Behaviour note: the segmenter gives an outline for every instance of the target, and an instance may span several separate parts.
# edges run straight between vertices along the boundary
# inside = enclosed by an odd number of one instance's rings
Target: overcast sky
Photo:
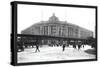
[[[92,31],[95,32],[95,9],[91,8],[93,9],[89,8],[82,8],[68,7],[64,7],[50,6],[46,6],[32,5],[24,5],[20,4],[19,6],[18,4],[18,33],[21,33],[21,31],[27,28],[33,24],[40,22],[41,20],[46,21],[50,18],[48,17],[51,17],[54,12],[55,14],[59,19],[61,21],[66,21],[70,23],[75,24],[82,27]]]

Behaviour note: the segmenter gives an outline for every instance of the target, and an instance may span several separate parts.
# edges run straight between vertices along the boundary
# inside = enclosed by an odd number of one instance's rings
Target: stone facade
[[[21,32],[21,34],[25,34],[38,35],[43,35],[52,36],[61,37],[76,38],[82,38],[93,37],[93,32],[86,29],[80,27],[76,25],[69,23],[65,21],[61,21],[57,18],[59,17],[54,16],[56,15],[54,13],[49,19],[48,21],[41,21],[36,24],[33,25],[26,29]]]

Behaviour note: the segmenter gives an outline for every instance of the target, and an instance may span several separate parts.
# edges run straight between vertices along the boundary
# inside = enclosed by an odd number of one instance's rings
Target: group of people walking
[[[39,42],[40,44],[39,40],[36,40],[36,44],[34,45],[36,45],[36,49],[35,52],[40,52],[39,48],[40,46]],[[69,44],[68,44],[63,41],[62,47],[62,51],[65,51],[66,46],[69,47]],[[72,44],[73,48],[77,49],[77,47],[79,51],[82,45],[80,44],[75,45],[77,44],[73,44],[73,46]]]
[[[79,51],[82,45],[80,44],[78,45],[73,45],[73,49],[74,47],[76,49],[77,47]]]
[[[71,46],[75,49],[81,50],[80,49],[82,45],[80,44],[76,44],[78,45],[74,44]],[[70,46],[67,44],[63,44],[62,47],[62,51],[66,51],[65,50],[66,45],[68,47]],[[83,47],[84,49],[84,44]]]

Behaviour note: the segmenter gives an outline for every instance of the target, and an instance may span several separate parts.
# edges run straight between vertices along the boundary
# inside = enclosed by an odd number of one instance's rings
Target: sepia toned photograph
[[[97,57],[97,52],[96,33],[96,15],[95,8],[87,8],[81,7],[83,8],[77,7],[59,6],[37,5],[32,5],[18,4],[17,7],[17,35],[17,45],[16,43],[17,49],[17,63],[26,63],[43,62],[58,61],[83,60],[87,60],[96,59]]]

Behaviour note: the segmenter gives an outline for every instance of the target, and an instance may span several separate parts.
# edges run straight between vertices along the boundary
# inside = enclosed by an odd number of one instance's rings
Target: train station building
[[[79,26],[66,21],[60,21],[58,17],[57,18],[55,14],[54,14],[50,17],[49,18],[47,21],[42,21],[38,22],[35,24],[34,24],[31,26],[25,29],[21,32],[21,34],[36,35],[41,35],[52,36],[59,37],[74,38],[80,38],[85,39],[89,37],[93,37],[93,32],[84,28],[83,28]]]

